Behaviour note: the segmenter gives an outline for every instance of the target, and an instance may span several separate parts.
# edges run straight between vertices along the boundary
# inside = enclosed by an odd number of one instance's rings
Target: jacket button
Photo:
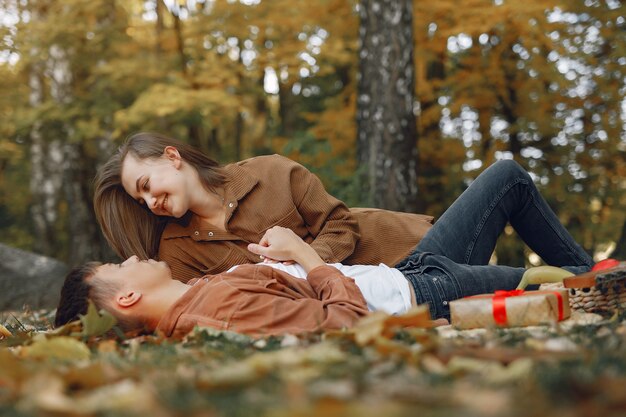
[[[195,231],[194,234],[194,235],[198,236],[199,235],[199,231]]]
[[[212,232],[208,232],[208,236],[210,237],[214,235],[214,233]]]

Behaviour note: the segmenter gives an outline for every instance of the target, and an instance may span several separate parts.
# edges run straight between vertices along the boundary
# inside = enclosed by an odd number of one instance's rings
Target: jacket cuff
[[[307,274],[307,280],[311,285],[317,293],[327,282],[339,277],[353,281],[352,279],[347,277],[337,269],[329,265],[321,265],[314,268]]]
[[[318,242],[314,240],[310,245],[317,253],[321,257],[324,262],[331,263],[338,262],[330,246],[325,243]]]

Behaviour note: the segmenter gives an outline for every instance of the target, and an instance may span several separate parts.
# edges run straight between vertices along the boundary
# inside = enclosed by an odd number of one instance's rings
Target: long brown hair
[[[94,209],[97,220],[106,239],[117,254],[124,259],[136,254],[140,259],[157,258],[160,238],[169,218],[154,215],[146,206],[142,206],[125,191],[121,182],[121,172],[124,159],[129,153],[138,159],[160,158],[166,146],[173,146],[177,148],[182,159],[195,168],[199,174],[202,185],[209,191],[224,184],[226,180],[225,173],[217,162],[209,158],[199,150],[188,144],[160,134],[142,132],[130,136],[98,171],[94,185]]]

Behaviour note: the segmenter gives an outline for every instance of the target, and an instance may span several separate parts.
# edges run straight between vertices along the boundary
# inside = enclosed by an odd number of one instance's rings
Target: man
[[[368,301],[372,309],[393,307],[392,297],[398,305],[393,312],[405,312],[412,306],[408,281],[397,283],[393,277],[388,277],[388,288],[380,293],[381,275],[392,269],[384,266],[362,266],[368,273],[360,273],[362,292],[353,279],[347,277],[334,267],[325,264],[316,252],[288,228],[275,227],[267,231],[263,244],[272,248],[274,260],[294,260],[306,274],[306,279],[297,278],[279,269],[281,264],[241,265],[221,274],[193,280],[186,284],[173,279],[168,264],[152,260],[140,261],[133,256],[120,265],[91,263],[75,269],[68,275],[64,284],[55,322],[56,327],[74,319],[85,310],[90,297],[98,308],[107,310],[118,319],[119,325],[125,330],[143,329],[150,332],[157,330],[168,336],[182,336],[198,325],[250,334],[263,335],[334,329],[349,327],[368,313]],[[369,295],[370,300],[364,298],[363,292]]]

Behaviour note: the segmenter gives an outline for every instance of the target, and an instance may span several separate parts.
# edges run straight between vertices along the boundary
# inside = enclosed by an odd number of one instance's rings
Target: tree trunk
[[[237,112],[235,121],[234,142],[234,156],[237,161],[241,159],[242,155],[242,140],[244,128],[244,121],[243,116],[241,112]]]
[[[37,238],[35,249],[44,254],[64,259],[71,264],[76,264],[101,257],[100,241],[90,200],[87,178],[93,178],[94,161],[83,150],[81,145],[65,139],[73,137],[73,128],[69,125],[50,128],[35,122],[30,134],[31,180],[30,186],[33,202],[31,208],[34,226]],[[30,104],[35,108],[42,104],[44,95],[48,94],[51,99],[61,107],[73,101],[72,89],[73,75],[67,52],[58,45],[52,45],[48,50],[46,64],[32,66],[30,84],[31,89]]]
[[[365,176],[371,204],[377,207],[405,211],[417,211],[417,142],[416,121],[413,109],[414,101],[414,80],[412,6],[411,0],[363,0],[360,5],[360,16],[361,24],[359,32],[360,48],[359,74],[357,92],[357,152],[358,164]]]
[[[206,151],[205,147],[203,146],[202,135],[201,129],[199,125],[196,121],[192,121],[190,125],[189,124],[187,129],[188,133],[188,143],[193,146],[204,151]]]
[[[60,140],[51,140],[48,136],[48,129],[38,120],[33,123],[28,136],[29,155],[31,170],[29,188],[32,199],[30,210],[35,238],[33,249],[42,254],[55,257],[59,255],[59,238],[56,228],[59,215],[59,196],[62,184],[62,175],[61,168],[63,157]],[[47,80],[50,74],[57,77],[62,74],[55,74],[58,50],[53,47],[48,48],[48,60],[39,59],[40,51],[36,44],[30,50],[32,61],[29,71],[29,104],[35,110],[44,103],[48,94],[52,95],[59,92],[51,87],[48,92]],[[35,8],[31,11],[31,19],[36,22],[45,10],[45,4],[41,9]]]
[[[80,142],[65,139],[74,136],[74,128],[70,125],[66,125],[52,132],[60,138],[52,141],[59,148],[53,149],[60,154],[60,159],[57,163],[56,173],[58,180],[56,196],[57,200],[64,198],[67,208],[64,221],[67,239],[67,252],[64,257],[71,266],[95,259],[100,252],[97,238],[98,234],[92,208],[90,204],[90,197],[86,178],[93,178],[95,173],[91,167],[95,166],[93,159],[86,154]],[[49,59],[47,65],[50,70],[50,97],[61,106],[70,103],[74,100],[72,88],[72,84],[76,76],[71,66],[69,55],[65,49],[57,45],[52,45],[49,49]]]
[[[221,155],[221,146],[219,140],[219,131],[217,127],[212,127],[209,134],[207,146],[208,150],[208,154],[219,160]]]
[[[176,37],[177,45],[177,49],[179,56],[181,73],[185,79],[188,79],[188,74],[187,63],[188,59],[184,51],[184,40],[182,32],[182,23],[180,18],[177,13],[171,12],[174,20],[174,28]]]
[[[95,227],[95,234],[92,243],[95,249],[94,254],[94,259],[104,262],[120,262],[121,260],[108,243],[101,231],[95,219],[95,212],[93,206],[93,197],[90,186],[91,182],[87,183],[83,180],[81,182],[84,193],[89,196],[85,202],[89,208],[89,215],[93,217],[93,223]],[[94,138],[98,151],[95,156],[95,160],[88,169],[93,170],[87,178],[93,179],[101,165],[105,163],[116,150],[118,145],[112,138],[112,131],[109,131],[101,136]],[[84,163],[83,167],[88,167]]]
[[[61,143],[57,140],[49,142],[44,138],[40,124],[36,122],[30,132],[30,155],[31,169],[30,190],[32,197],[31,213],[36,238],[34,245],[34,251],[49,256],[58,256],[57,250],[59,246],[55,227],[58,217],[58,210],[59,194],[62,183],[60,167],[62,162]]]
[[[518,92],[515,86],[518,73],[512,70],[505,64],[504,66],[506,85],[504,89],[506,92],[506,97],[500,97],[501,112],[508,125],[508,131],[509,135],[508,148],[517,162],[522,162],[521,152],[523,148],[522,137],[520,136],[519,115],[517,112],[519,104]],[[495,250],[498,260],[498,264],[513,266],[525,266],[526,260],[525,245],[521,239],[508,236],[501,236]],[[514,62],[515,58],[510,49],[507,49],[503,61],[505,62]]]
[[[95,174],[91,168],[94,164],[92,160],[86,155],[79,143],[68,143],[64,145],[63,180],[63,189],[68,209],[67,229],[68,237],[68,251],[67,260],[69,265],[75,265],[96,259],[103,260],[99,243],[97,222],[90,203],[91,199],[87,182],[84,178],[93,178]]]
[[[516,80],[519,73],[512,69],[505,63],[510,62],[515,62],[516,58],[511,51],[511,49],[507,49],[503,56],[502,60],[505,64],[503,66],[505,74],[506,85],[504,87],[505,97],[499,97],[499,103],[502,108],[501,112],[508,125],[508,131],[509,135],[508,148],[513,155],[514,160],[521,162],[521,152],[523,145],[520,136],[520,128],[518,124],[519,115],[517,112],[519,104],[518,92],[516,85]]]
[[[60,177],[57,172],[62,158],[58,142],[47,142],[43,135],[41,123],[36,121],[30,131],[29,140],[29,148],[31,169],[30,184],[30,192],[32,196],[32,203],[30,208],[35,236],[34,250],[44,255],[56,255],[54,249],[58,247],[56,238],[55,225],[58,215],[57,210],[58,194],[61,184]],[[44,99],[45,85],[43,76],[44,70],[44,63],[36,63],[31,66],[29,83],[30,89],[29,100],[31,107],[35,108],[41,105]],[[37,50],[33,49],[32,55],[38,54]]]
[[[165,29],[164,19],[164,15],[166,11],[166,8],[163,0],[155,0],[156,24],[155,28],[156,34],[156,43],[155,48],[157,56],[159,59],[162,52],[163,33]]]
[[[279,99],[279,109],[278,109],[280,120],[280,127],[279,131],[282,136],[292,139],[295,133],[297,122],[297,101],[292,90],[294,84],[281,82],[279,81],[278,85],[279,87],[278,95]]]
[[[446,185],[451,179],[447,174],[451,168],[449,164],[444,164],[437,154],[446,152],[439,125],[440,117],[435,118],[429,115],[434,111],[441,112],[441,107],[438,103],[438,98],[445,93],[436,88],[431,91],[429,87],[439,84],[446,77],[445,68],[445,52],[441,51],[418,63],[416,78],[417,99],[420,104],[420,112],[417,118],[417,134],[423,144],[428,144],[425,151],[423,146],[420,156],[419,172],[420,176],[419,181],[421,188],[421,197],[418,201],[417,213],[441,214],[446,209],[449,189]]]

